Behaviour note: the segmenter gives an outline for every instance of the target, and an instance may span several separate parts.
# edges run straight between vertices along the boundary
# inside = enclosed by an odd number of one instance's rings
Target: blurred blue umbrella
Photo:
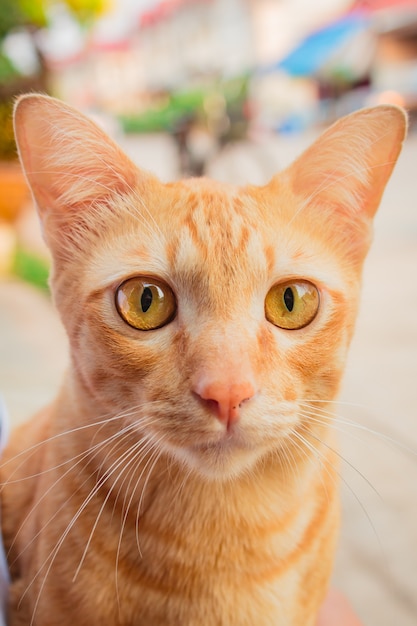
[[[267,68],[266,71],[281,70],[292,76],[299,77],[327,75],[344,75],[353,77],[364,72],[364,53],[370,42],[369,22],[368,13],[354,12],[347,14],[335,21],[309,35],[294,49],[285,57]]]

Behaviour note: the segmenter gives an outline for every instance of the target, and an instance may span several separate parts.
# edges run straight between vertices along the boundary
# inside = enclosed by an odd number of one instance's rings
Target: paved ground
[[[415,626],[417,622],[417,274],[417,136],[409,139],[387,191],[377,220],[375,242],[366,267],[362,307],[340,401],[338,426],[342,446],[344,491],[343,498],[344,521],[335,575],[335,582],[346,591],[367,626]],[[3,281],[0,285],[0,387],[15,422],[25,418],[51,398],[59,383],[66,361],[66,342],[58,320],[48,300],[36,291],[17,283]],[[246,145],[229,149],[211,165],[211,173],[220,178],[263,182],[297,153],[309,138],[273,140],[262,146]],[[140,162],[166,179],[176,175],[176,163],[170,160],[174,149],[166,138],[149,138],[143,144],[129,146],[129,150]],[[359,427],[348,426],[347,421],[354,421]]]

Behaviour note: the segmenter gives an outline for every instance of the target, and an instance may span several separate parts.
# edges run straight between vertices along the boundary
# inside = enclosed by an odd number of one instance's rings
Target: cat
[[[317,409],[336,398],[356,317],[363,262],[371,242],[372,220],[401,148],[406,130],[406,113],[394,106],[382,106],[360,110],[336,122],[290,166],[263,186],[237,187],[201,178],[163,184],[151,174],[138,169],[92,121],[62,102],[44,95],[22,95],[15,107],[15,130],[20,158],[41,219],[44,237],[52,253],[51,291],[70,340],[70,366],[55,402],[13,432],[0,469],[3,533],[11,576],[9,610],[9,626],[127,625],[134,626],[314,626],[328,586],[339,523],[337,442],[329,421]]]

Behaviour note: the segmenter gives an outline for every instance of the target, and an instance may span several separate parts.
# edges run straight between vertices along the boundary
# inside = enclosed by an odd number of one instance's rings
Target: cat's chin
[[[180,462],[199,475],[204,478],[215,481],[226,481],[238,478],[252,469],[262,455],[262,450],[227,439],[218,441],[203,443],[184,448],[179,448],[175,450],[174,454]]]

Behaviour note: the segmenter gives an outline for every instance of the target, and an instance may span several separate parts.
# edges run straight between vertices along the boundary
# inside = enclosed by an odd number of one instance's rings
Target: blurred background
[[[0,390],[14,424],[28,417],[54,396],[67,361],[65,337],[52,305],[47,286],[49,258],[42,241],[35,212],[17,160],[11,120],[13,101],[20,92],[42,91],[65,100],[96,120],[123,148],[138,165],[156,173],[164,181],[203,174],[232,182],[262,184],[299,154],[330,122],[363,106],[387,102],[404,105],[410,115],[410,133],[396,169],[389,184],[376,221],[375,241],[366,266],[362,306],[335,422],[342,445],[343,524],[334,582],[348,594],[366,626],[417,625],[417,136],[414,128],[417,115],[417,0],[13,0],[0,0]]]

